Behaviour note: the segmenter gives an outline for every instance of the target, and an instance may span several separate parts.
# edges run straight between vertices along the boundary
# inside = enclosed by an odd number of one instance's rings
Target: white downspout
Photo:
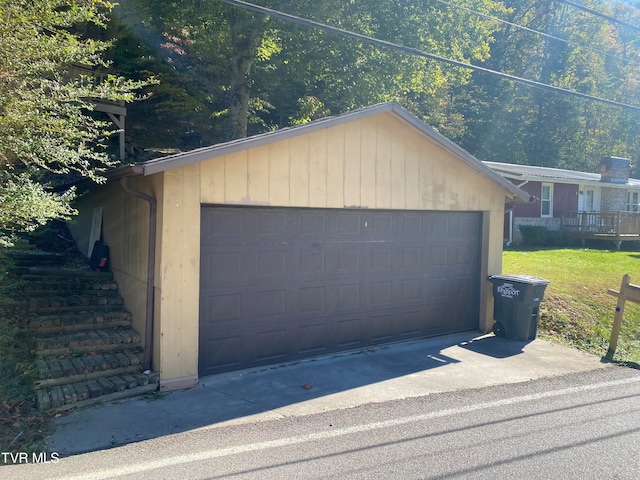
[[[514,207],[510,208],[508,212],[509,214],[509,228],[508,241],[506,245],[507,246],[511,246],[511,245],[513,241],[513,208]]]

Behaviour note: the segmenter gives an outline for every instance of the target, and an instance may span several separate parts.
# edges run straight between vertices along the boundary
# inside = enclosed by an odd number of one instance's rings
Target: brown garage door
[[[312,356],[370,345],[473,329],[478,326],[481,237],[481,214],[473,212],[445,212],[311,209],[202,206],[199,374],[204,375]]]

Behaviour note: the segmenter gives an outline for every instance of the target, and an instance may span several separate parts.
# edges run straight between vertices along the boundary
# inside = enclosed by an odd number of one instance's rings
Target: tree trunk
[[[267,19],[233,7],[226,7],[226,15],[229,22],[232,46],[231,67],[231,75],[229,117],[228,140],[247,137],[247,129],[250,93],[250,72],[257,48],[261,41]]]

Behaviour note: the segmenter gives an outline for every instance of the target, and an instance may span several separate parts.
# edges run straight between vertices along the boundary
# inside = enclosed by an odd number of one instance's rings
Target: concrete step
[[[73,294],[97,294],[112,291],[117,291],[118,287],[116,282],[111,278],[76,278],[54,279],[46,280],[42,279],[34,280],[25,280],[23,276],[23,286],[22,290],[27,297],[44,296],[55,296]]]
[[[132,327],[131,313],[123,308],[123,301],[112,273],[91,271],[85,268],[43,267],[23,267],[20,270],[27,322],[34,342],[35,368],[38,379],[34,384],[38,409],[60,411],[150,393],[158,388],[159,374],[152,372],[143,372],[144,353],[140,336]]]
[[[144,352],[140,349],[100,354],[92,354],[80,356],[52,357],[43,357],[35,361],[36,371],[39,378],[35,383],[36,388],[71,383],[103,377],[129,373],[136,373],[140,371],[144,360]]]
[[[147,394],[157,390],[160,376],[155,372],[135,373],[125,373],[117,374],[56,385],[48,385],[40,386],[36,391],[36,399],[38,408],[43,411],[48,410],[62,411],[86,406],[102,402],[112,401]]]
[[[117,306],[108,306],[101,309],[93,309],[89,312],[85,307],[78,312],[71,311],[66,313],[49,315],[34,315],[28,318],[29,329],[34,332],[34,335],[42,337],[54,333],[73,332],[110,329],[120,327],[131,327],[132,321],[131,313]]]
[[[17,238],[14,242],[12,247],[9,248],[11,249],[20,251],[21,250],[33,250],[38,249],[36,245],[30,242],[30,240],[22,238]]]
[[[63,283],[67,282],[71,283],[89,281],[113,281],[113,276],[112,272],[103,272],[91,270],[87,267],[68,267],[62,266],[60,267],[32,267],[21,269],[19,273],[22,279],[26,282]]]
[[[65,256],[59,253],[47,252],[31,248],[25,249],[8,249],[4,251],[14,262],[16,266],[20,267],[41,266],[62,265],[65,261]]]
[[[36,349],[33,353],[38,357],[57,356],[68,354],[75,356],[82,354],[112,352],[126,350],[140,345],[141,337],[134,329],[126,327],[109,329],[93,329],[68,332],[64,331],[35,337]]]
[[[69,293],[65,295],[49,296],[39,296],[26,298],[26,307],[28,313],[45,315],[55,313],[88,311],[94,309],[121,307],[124,303],[122,298],[117,291],[117,288],[113,290],[103,290],[88,292],[83,292],[79,294]]]

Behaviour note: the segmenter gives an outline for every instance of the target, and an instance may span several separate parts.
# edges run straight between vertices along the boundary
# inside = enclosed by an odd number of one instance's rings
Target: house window
[[[553,217],[553,184],[547,183],[543,183],[541,191],[541,217]]]
[[[628,192],[627,212],[628,211],[639,211],[639,192]]]

